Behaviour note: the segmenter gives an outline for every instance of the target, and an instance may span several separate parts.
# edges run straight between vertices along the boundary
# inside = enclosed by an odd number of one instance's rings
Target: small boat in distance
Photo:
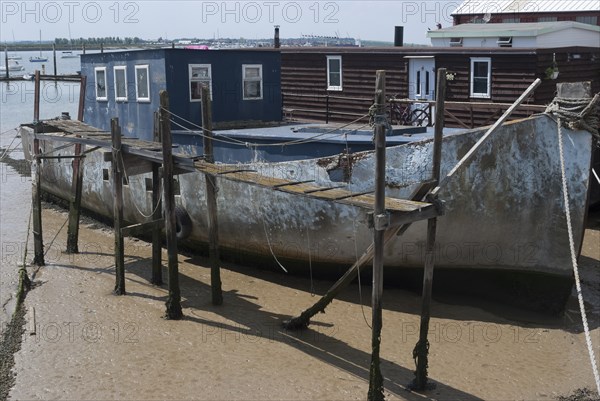
[[[48,58],[47,57],[39,56],[33,56],[29,58],[30,63],[31,62],[47,62],[48,60]]]
[[[61,56],[61,58],[78,58],[79,56],[80,55],[72,52],[74,51],[62,51]]]
[[[22,60],[22,57],[20,55],[13,53],[14,54],[9,54],[8,56],[8,60]]]
[[[11,72],[22,71],[25,69],[23,65],[20,64],[16,61],[8,59],[8,71]],[[1,65],[3,66],[0,66],[0,73],[6,73],[7,70],[5,65]]]
[[[61,58],[75,58],[79,57],[79,54],[75,53],[73,53],[72,46],[72,41],[70,28],[70,24],[68,24],[68,32],[69,36],[70,50],[62,51]]]
[[[33,56],[29,58],[29,61],[32,62],[47,62],[48,60],[48,58],[43,56],[42,54],[41,35],[41,29],[40,32],[40,41],[39,39],[40,47],[40,55],[38,56]]]

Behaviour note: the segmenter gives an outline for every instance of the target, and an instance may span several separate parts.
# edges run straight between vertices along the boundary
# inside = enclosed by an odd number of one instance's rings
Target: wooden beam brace
[[[77,155],[72,155],[52,156],[36,156],[38,159],[42,160],[61,159],[82,159],[86,157],[85,155],[81,154]]]
[[[536,88],[543,82],[538,78],[526,90],[507,110],[500,119],[497,120],[478,141],[445,177],[440,182],[437,188],[432,191],[433,195],[437,194],[442,187],[470,160],[479,149],[489,138],[510,116],[514,111],[525,99],[531,95]]]

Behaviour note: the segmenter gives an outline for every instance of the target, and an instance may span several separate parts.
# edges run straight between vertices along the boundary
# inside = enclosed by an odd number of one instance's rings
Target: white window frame
[[[452,37],[454,38],[450,38],[449,45],[452,47],[462,47],[463,45],[463,38],[461,37]]]
[[[192,75],[192,71],[193,67],[197,67],[208,68],[209,82],[209,92],[211,101],[213,97],[212,92],[212,68],[211,64],[188,64],[188,73],[189,79],[188,83],[189,93],[189,98],[190,102],[201,102],[201,99],[193,99],[192,94],[191,82],[198,82],[205,81],[205,79],[193,79]]]
[[[94,70],[95,89],[96,99],[98,101],[108,101],[107,69],[106,67],[95,67]],[[104,97],[98,95],[98,82],[97,78],[98,76],[98,72],[103,72],[104,74],[104,82],[105,86],[104,90],[105,96],[102,96]]]
[[[141,102],[150,102],[150,82],[149,69],[149,65],[145,64],[146,65],[135,65],[135,85],[136,101]],[[140,97],[139,94],[138,70],[142,70],[143,69],[147,70],[146,71],[146,75],[147,79],[146,85],[147,93],[147,97]]]
[[[243,100],[263,100],[263,68],[262,64],[242,64],[242,90]],[[245,81],[260,81],[260,97],[247,97],[245,93]],[[246,68],[259,68],[259,79],[253,78],[246,78]]]
[[[127,102],[128,100],[128,95],[127,74],[127,66],[114,66],[113,68],[114,80],[114,84],[115,100],[118,102]],[[123,71],[124,75],[125,89],[125,96],[123,97],[124,96],[119,97],[118,95],[117,76],[117,71]]]
[[[338,56],[327,56],[327,90],[334,91],[342,91],[343,87],[343,75],[342,60],[342,56],[340,55],[336,55]],[[330,61],[332,61],[333,60],[337,60],[339,61],[340,69],[339,73],[340,75],[340,84],[339,86],[333,85],[331,85],[331,80]]]
[[[491,58],[487,57],[472,57],[470,63],[470,97],[475,98],[491,98]],[[474,64],[477,62],[486,62],[488,66],[487,77],[487,89],[486,93],[474,93],[474,77],[475,79],[474,72],[475,74]]]

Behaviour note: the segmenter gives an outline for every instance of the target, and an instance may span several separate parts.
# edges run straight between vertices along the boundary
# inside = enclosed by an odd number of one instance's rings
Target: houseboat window
[[[190,90],[190,101],[201,101],[201,89],[202,85],[208,86],[210,95],[212,100],[212,83],[211,64],[189,64]]]
[[[497,39],[497,44],[501,47],[512,47],[512,37],[499,37],[498,41]]]
[[[425,73],[425,96],[429,96],[430,94],[430,73],[431,72],[427,71]]]
[[[127,66],[115,66],[114,69],[115,93],[115,101],[128,101],[127,89],[126,70]]]
[[[554,16],[540,16],[539,18],[538,16],[537,22],[554,22],[558,21],[558,18]]]
[[[342,91],[342,60],[341,56],[327,56],[327,78],[328,90]]]
[[[262,78],[262,65],[242,65],[243,73],[243,99],[248,100],[263,99],[262,90],[263,85]]]
[[[150,101],[149,75],[149,65],[136,65],[135,68],[136,100],[139,101]]]
[[[96,100],[103,101],[108,101],[107,95],[106,80],[106,67],[95,67],[95,74]]]
[[[417,96],[421,96],[421,72],[419,69],[416,73],[416,86],[415,95]]]
[[[470,93],[471,97],[487,98],[491,97],[491,58],[471,58]]]
[[[461,37],[453,37],[455,38],[450,38],[450,46],[453,47],[462,47],[463,43],[463,38]]]

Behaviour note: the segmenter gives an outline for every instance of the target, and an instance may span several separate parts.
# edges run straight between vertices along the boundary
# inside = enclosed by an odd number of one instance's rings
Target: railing
[[[282,93],[284,116],[290,119],[294,119],[294,113],[308,113],[321,117],[327,124],[333,118],[348,120],[358,118],[368,113],[372,99],[367,98],[332,95],[313,95],[289,93]],[[468,129],[488,125],[494,122],[512,104],[506,103],[476,102],[468,102],[446,101],[445,106],[446,125],[456,126]],[[434,126],[433,118],[435,101],[391,98],[389,102],[389,114],[390,122],[395,125],[416,126]],[[546,106],[540,105],[525,104],[518,107],[516,117],[543,112]],[[298,107],[285,105],[285,100],[290,98],[303,99],[314,99],[310,102],[302,102],[308,105]],[[335,110],[331,103],[332,100],[341,100],[346,101],[347,106],[344,111]],[[351,102],[361,102],[355,106],[356,112],[347,110],[352,109]]]
[[[474,102],[465,102],[447,101],[445,104],[445,115],[447,123],[452,122],[463,128],[468,129],[491,124],[501,116],[503,112],[512,105],[508,103]],[[393,123],[404,125],[422,125],[427,120],[427,126],[433,126],[433,107],[436,101],[405,99],[390,99],[390,118]],[[516,109],[528,115],[545,111],[546,106],[540,105],[522,104]],[[468,111],[468,116],[466,121],[457,116],[457,111]],[[485,115],[485,120],[481,117]]]
[[[331,117],[336,116],[346,117],[356,119],[368,113],[368,107],[366,107],[362,113],[360,112],[355,113],[346,111],[340,111],[332,110],[330,100],[341,100],[353,102],[363,102],[366,104],[372,104],[372,99],[368,98],[350,97],[331,95],[312,95],[288,93],[282,93],[282,100],[284,116],[291,118],[293,118],[293,112],[305,112],[313,114],[322,114],[325,123],[329,123]],[[285,100],[288,98],[307,98],[316,99],[317,101],[313,102],[313,105],[317,105],[322,104],[322,108],[313,108],[291,107],[285,106]]]

